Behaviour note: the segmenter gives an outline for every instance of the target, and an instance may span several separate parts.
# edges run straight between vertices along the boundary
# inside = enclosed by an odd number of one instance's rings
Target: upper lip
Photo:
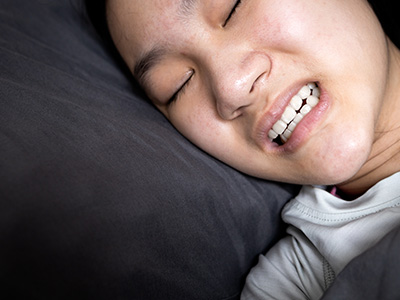
[[[268,108],[266,112],[262,113],[261,117],[256,121],[255,132],[254,136],[257,143],[263,147],[267,145],[273,145],[268,138],[268,134],[272,127],[281,117],[285,109],[289,103],[291,99],[295,96],[304,85],[312,81],[302,81],[294,84],[290,86],[281,93],[273,100],[272,105]]]

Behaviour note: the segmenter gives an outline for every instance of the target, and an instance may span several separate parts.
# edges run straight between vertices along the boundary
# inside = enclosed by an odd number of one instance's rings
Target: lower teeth
[[[320,95],[320,91],[316,83],[310,83],[302,87],[298,94],[291,99],[290,103],[283,114],[280,120],[275,123],[273,127],[270,131],[268,135],[269,139],[279,145],[282,145],[287,142],[297,125],[303,118],[306,115],[318,104]]]

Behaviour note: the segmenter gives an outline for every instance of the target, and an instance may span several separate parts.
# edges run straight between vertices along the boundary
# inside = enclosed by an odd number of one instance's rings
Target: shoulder
[[[246,280],[246,284],[242,294],[242,299],[318,299],[322,294],[325,289],[324,274],[324,260],[318,251],[302,232],[295,228],[291,227],[288,231],[289,235],[280,241],[268,252],[264,255],[260,255],[258,263],[251,271]]]

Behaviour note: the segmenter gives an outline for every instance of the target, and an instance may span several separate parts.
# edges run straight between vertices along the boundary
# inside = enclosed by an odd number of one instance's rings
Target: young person
[[[318,299],[336,276],[351,259],[370,247],[392,229],[400,225],[400,65],[400,52],[385,34],[374,12],[366,0],[205,0],[107,0],[106,5],[108,27],[115,45],[126,63],[153,103],[183,135],[207,152],[241,171],[261,178],[305,185],[298,197],[287,204],[282,216],[289,225],[288,236],[266,254],[261,256],[258,265],[249,273],[242,299]],[[334,186],[333,191],[315,185]]]

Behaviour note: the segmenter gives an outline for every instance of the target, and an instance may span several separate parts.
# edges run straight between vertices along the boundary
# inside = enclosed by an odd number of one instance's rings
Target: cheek
[[[316,34],[316,19],[318,19],[317,10],[312,9],[312,5],[304,5],[303,1],[281,0],[283,1],[260,1],[252,18],[251,31],[251,35],[254,41],[261,45],[265,45],[270,50],[278,50],[281,52],[295,52],[303,44],[308,43],[311,36]]]
[[[276,1],[263,1],[259,0],[253,17],[251,26],[245,27],[252,29],[247,33],[259,45],[263,45],[269,49],[281,52],[309,54],[318,57],[318,54],[326,56],[334,56],[336,60],[341,57],[338,53],[347,54],[355,53],[352,48],[357,47],[356,51],[365,50],[366,42],[365,37],[370,40],[380,26],[366,2],[357,0],[339,1],[286,0]]]
[[[169,114],[169,118],[172,124],[187,138],[192,142],[207,152],[212,153],[219,153],[220,144],[222,140],[227,139],[226,134],[226,130],[223,125],[219,122],[217,117],[213,110],[205,104],[201,104],[201,100],[187,101],[189,99],[178,99],[178,101],[173,108],[172,106]]]
[[[230,121],[221,120],[218,116],[214,109],[206,104],[200,105],[198,101],[188,101],[183,105],[183,101],[172,110],[169,116],[172,123],[184,136],[201,149],[218,159],[230,165],[235,168],[246,171],[251,172],[251,170],[247,170],[243,164],[246,164],[246,157],[250,150],[243,138],[241,128],[235,128]]]

